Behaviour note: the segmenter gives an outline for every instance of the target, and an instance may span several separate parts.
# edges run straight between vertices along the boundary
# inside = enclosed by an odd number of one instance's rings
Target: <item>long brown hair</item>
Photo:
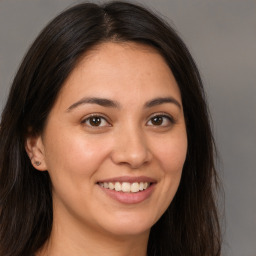
[[[121,2],[113,2],[103,5],[99,5],[88,3],[77,5],[67,10],[55,18],[41,33],[30,48],[21,65],[13,82],[7,103],[2,114],[0,133],[0,256],[16,256],[33,255],[47,240],[51,233],[53,213],[51,191],[51,182],[47,172],[39,172],[34,169],[25,151],[24,144],[28,131],[39,135],[44,127],[48,115],[64,82],[77,63],[80,57],[93,46],[105,41],[112,41],[119,42],[130,41],[142,43],[154,47],[164,58],[172,71],[179,86],[182,98],[188,138],[188,151],[179,188],[174,199],[162,217],[151,229],[148,247],[148,255],[165,256],[169,255],[178,256],[220,256],[221,242],[219,224],[215,198],[218,181],[214,163],[215,148],[209,121],[209,117],[202,82],[197,68],[187,48],[174,29],[159,18],[144,8],[133,4]]]

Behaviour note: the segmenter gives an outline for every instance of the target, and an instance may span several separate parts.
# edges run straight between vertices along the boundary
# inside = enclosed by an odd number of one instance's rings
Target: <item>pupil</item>
[[[90,120],[90,125],[95,126],[99,126],[101,123],[101,118],[99,117],[92,117]]]
[[[161,125],[163,121],[163,118],[161,117],[154,117],[152,121],[153,124],[156,125]]]

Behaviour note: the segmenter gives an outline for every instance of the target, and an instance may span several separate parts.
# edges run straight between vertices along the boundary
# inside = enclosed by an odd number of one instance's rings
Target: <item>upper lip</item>
[[[139,182],[143,182],[156,183],[156,180],[152,178],[145,176],[140,176],[136,177],[132,176],[121,176],[119,177],[115,177],[102,180],[98,181],[98,183],[111,182],[127,182],[132,183]]]

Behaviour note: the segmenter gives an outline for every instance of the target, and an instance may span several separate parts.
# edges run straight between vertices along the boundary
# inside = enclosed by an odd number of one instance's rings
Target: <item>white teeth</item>
[[[145,182],[143,185],[144,189],[148,188],[149,184],[150,183]]]
[[[144,186],[143,182],[140,182],[140,183],[139,187],[140,191],[144,190]]]
[[[115,190],[117,191],[121,191],[122,190],[122,186],[120,182],[116,182],[115,185]]]
[[[109,189],[114,190],[115,189],[115,185],[114,184],[110,182],[109,185]]]
[[[131,188],[131,192],[135,192],[134,193],[139,191],[140,190],[139,187],[139,183],[135,182],[137,183],[132,183]]]
[[[105,182],[103,183],[99,183],[100,186],[105,188],[108,189],[117,191],[121,191],[125,193],[136,193],[140,191],[142,191],[146,189],[150,186],[150,183],[148,182],[136,182],[132,183],[126,182],[114,182],[116,183],[109,182]]]
[[[131,187],[130,183],[126,182],[123,182],[122,185],[122,191],[125,192],[130,192],[131,191]]]

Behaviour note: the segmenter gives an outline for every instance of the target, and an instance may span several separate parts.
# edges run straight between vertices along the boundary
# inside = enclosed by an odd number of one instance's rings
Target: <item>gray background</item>
[[[226,220],[223,219],[223,229],[225,237],[223,255],[232,256],[256,256],[256,171],[255,167],[256,161],[256,86],[255,82],[256,66],[256,0],[155,0],[138,0],[137,3],[143,3],[166,18],[179,32],[191,51],[200,69],[204,82],[214,123],[214,131],[220,156],[219,167],[225,193],[225,208]],[[6,100],[12,79],[24,54],[35,37],[48,21],[65,8],[81,1],[61,0],[0,0],[0,113]]]

